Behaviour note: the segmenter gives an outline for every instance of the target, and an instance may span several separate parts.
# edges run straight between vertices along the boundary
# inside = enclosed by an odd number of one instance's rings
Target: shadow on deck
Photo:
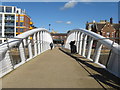
[[[72,54],[71,55],[70,50],[63,48],[59,48],[59,49],[76,60],[90,75],[92,77],[105,89],[108,88],[120,89],[120,78],[116,77],[116,76],[109,72],[105,69],[96,64],[89,60],[84,57],[83,57],[78,54]]]

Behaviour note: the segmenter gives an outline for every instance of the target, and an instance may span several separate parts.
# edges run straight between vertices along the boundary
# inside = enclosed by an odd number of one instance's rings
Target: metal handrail
[[[100,42],[104,45],[113,50],[115,53],[120,55],[120,45],[116,43],[115,42],[112,48],[111,46],[113,43],[113,41],[102,36],[98,34],[88,30],[84,29],[73,29],[75,30],[71,30],[68,34],[68,36],[72,33],[78,31],[83,33],[91,37],[96,40],[100,40],[98,41]]]
[[[2,45],[0,47],[0,52],[6,52],[8,48],[7,45],[7,43],[9,43],[9,48],[11,48],[18,43],[23,39],[28,37],[28,36],[32,35],[37,32],[41,31],[45,31],[49,33],[45,28],[37,28],[29,31],[27,31],[23,33],[18,35],[19,36],[14,37],[14,39],[9,39],[8,42],[6,42],[2,43]],[[21,37],[22,37],[22,38],[21,39]]]

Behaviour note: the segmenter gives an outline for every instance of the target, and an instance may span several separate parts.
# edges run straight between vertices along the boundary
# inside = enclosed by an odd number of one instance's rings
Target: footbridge
[[[93,32],[87,30],[81,29],[79,29],[71,30],[68,34],[66,42],[64,46],[60,48],[56,47],[55,46],[53,50],[50,50],[50,48],[49,44],[53,41],[50,33],[44,28],[38,28],[26,32],[15,37],[15,38],[7,40],[7,41],[0,45],[0,70],[1,84],[0,86],[3,88],[101,88],[106,89],[110,88],[119,89],[120,87],[120,45],[119,45],[113,41],[106,38]],[[71,54],[70,51],[70,47],[69,43],[74,40],[75,40],[77,49],[77,53],[75,54]]]

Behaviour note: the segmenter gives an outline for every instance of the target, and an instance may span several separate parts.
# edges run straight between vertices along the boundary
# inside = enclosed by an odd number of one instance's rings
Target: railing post
[[[44,32],[43,30],[42,37],[42,49],[44,53]]]
[[[37,42],[36,38],[36,34],[37,33],[33,34],[33,38],[34,48],[34,53],[36,57],[37,54]]]
[[[84,35],[83,38],[83,43],[82,52],[82,56],[85,56],[86,46],[87,39],[87,35]]]
[[[80,41],[79,46],[79,52],[78,52],[81,56],[82,49],[82,45],[83,39],[82,41],[83,37],[83,33],[81,33],[80,36],[79,43]]]
[[[32,48],[31,44],[32,46],[31,42],[30,37],[31,36],[27,37],[28,49],[29,54],[29,58],[32,58],[33,56],[32,52]]]
[[[24,48],[23,47],[24,43],[23,45],[23,39],[19,46],[19,50],[21,61],[24,63],[26,61]]]
[[[45,36],[44,38],[45,34],[45,31],[43,31],[43,53],[45,50]]]
[[[88,50],[87,57],[85,58],[90,59],[91,51],[92,50],[93,38],[91,37],[89,37],[88,48]]]
[[[77,32],[76,43],[77,53],[78,53],[79,41],[79,32]]]
[[[93,58],[93,62],[98,63],[98,61],[99,59],[102,46],[103,45],[99,42],[97,42],[97,46],[95,50],[95,52]]]
[[[46,51],[46,37],[44,37],[44,44],[45,50],[43,51]],[[46,36],[46,32],[44,32],[44,36]]]
[[[41,30],[40,35],[40,49],[42,53],[43,51],[43,35],[42,37],[43,32]]]
[[[41,33],[37,32],[37,44],[38,50],[38,54],[40,54],[40,34]]]

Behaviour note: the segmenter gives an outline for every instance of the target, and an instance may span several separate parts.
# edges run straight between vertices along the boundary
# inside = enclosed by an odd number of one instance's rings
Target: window
[[[0,7],[0,12],[4,12],[4,7]]]
[[[2,40],[0,40],[0,45],[2,42]]]
[[[2,20],[2,14],[0,14],[0,20]]]
[[[2,22],[0,22],[0,26],[2,26]]]
[[[18,16],[16,16],[16,20],[18,20]]]
[[[18,22],[16,22],[16,26],[18,26]]]
[[[20,22],[20,26],[24,26],[24,23],[22,22]]]
[[[2,33],[2,27],[0,27],[0,33]]]
[[[5,32],[14,32],[14,29],[12,28],[7,28],[6,27]]]
[[[24,29],[22,28],[20,28],[20,32],[24,32]]]
[[[2,32],[0,32],[0,37],[2,37]]]
[[[16,32],[18,32],[18,28],[16,28]]]
[[[110,37],[110,32],[107,32],[106,35],[108,37]]]
[[[112,37],[115,37],[114,32],[112,32]]]
[[[15,14],[16,9],[14,6],[14,12]]]
[[[20,16],[20,20],[23,21],[24,20],[24,16]]]
[[[6,12],[10,12],[11,14],[12,10],[12,7],[6,7]]]

